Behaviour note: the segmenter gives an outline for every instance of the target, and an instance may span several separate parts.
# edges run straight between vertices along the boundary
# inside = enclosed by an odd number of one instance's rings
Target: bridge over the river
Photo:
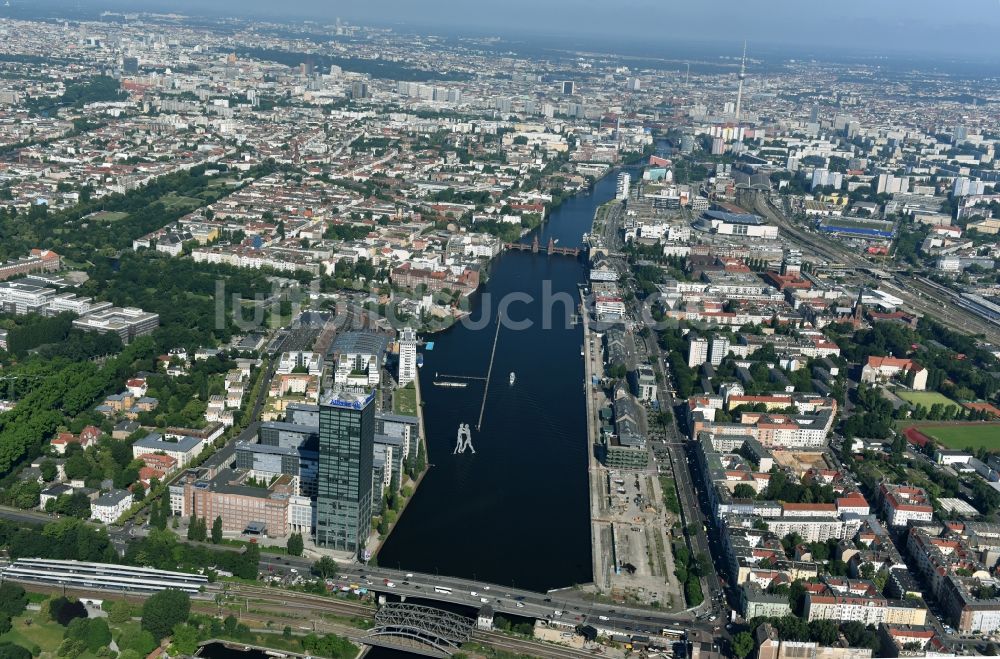
[[[367,634],[357,640],[364,644],[389,648],[432,657],[449,657],[471,638],[475,621],[456,614],[431,607],[403,602],[387,602],[379,608],[375,615],[374,624]]]
[[[549,255],[563,255],[577,257],[580,252],[580,248],[560,247],[555,246],[555,240],[550,238],[544,252]],[[531,244],[525,243],[505,243],[505,248],[512,250],[529,251],[533,253],[539,253],[541,250],[539,241],[536,234]]]

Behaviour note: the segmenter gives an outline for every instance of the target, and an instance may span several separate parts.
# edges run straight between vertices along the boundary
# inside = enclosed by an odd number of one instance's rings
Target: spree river
[[[430,470],[377,557],[382,566],[475,579],[541,591],[592,581],[588,491],[588,464],[581,324],[566,323],[566,315],[578,313],[578,287],[586,275],[583,258],[507,251],[493,262],[489,281],[473,299],[471,321],[481,324],[485,313],[490,321],[477,330],[460,323],[433,337],[434,350],[424,352],[424,367],[420,370]],[[612,174],[597,182],[593,189],[568,199],[538,231],[542,252],[551,236],[560,248],[581,246],[583,234],[590,230],[596,207],[614,197],[616,177]],[[475,431],[484,391],[482,381],[470,380],[467,388],[445,388],[432,384],[449,376],[486,376],[495,332],[498,306],[511,321],[532,321],[527,329],[501,327],[481,431]],[[475,453],[454,454],[458,426],[469,423]],[[533,301],[504,304],[505,296],[526,293]],[[551,328],[543,327],[546,306],[553,310]],[[509,385],[509,373],[516,373],[515,385]],[[547,305],[544,297],[560,299]]]

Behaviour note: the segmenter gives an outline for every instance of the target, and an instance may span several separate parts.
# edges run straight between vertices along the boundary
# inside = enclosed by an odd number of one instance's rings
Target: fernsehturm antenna
[[[741,114],[741,107],[744,81],[746,77],[746,41],[744,41],[743,53],[739,75],[738,92],[735,111],[736,122],[739,123]]]

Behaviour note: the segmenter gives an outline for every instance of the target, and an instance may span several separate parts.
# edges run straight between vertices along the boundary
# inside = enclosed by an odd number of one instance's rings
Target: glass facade
[[[348,551],[362,557],[371,527],[372,507],[372,485],[375,414],[374,394],[339,393],[333,398],[321,404],[319,416],[319,460],[317,490],[316,545],[340,551]]]

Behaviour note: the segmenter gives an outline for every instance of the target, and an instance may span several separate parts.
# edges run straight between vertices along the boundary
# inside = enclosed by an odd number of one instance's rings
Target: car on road
[[[524,608],[524,606],[525,606],[523,602],[518,601],[517,603],[516,601],[516,607],[519,608]]]

